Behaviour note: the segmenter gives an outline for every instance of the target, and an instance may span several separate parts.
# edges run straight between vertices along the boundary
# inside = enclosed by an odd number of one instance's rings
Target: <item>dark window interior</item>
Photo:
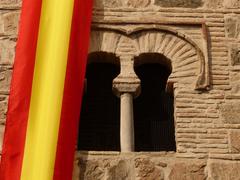
[[[85,93],[83,98],[83,102],[81,112],[79,134],[79,140],[78,149],[81,150],[110,151],[119,151],[120,149],[120,100],[113,94],[112,89],[112,82],[115,77],[119,74],[120,68],[116,65],[108,63],[90,63],[87,67],[86,77],[87,81],[87,89]]]
[[[173,108],[174,101],[172,93],[165,92],[166,83],[171,71],[167,68],[160,64],[155,63],[151,64],[147,64],[139,65],[135,67],[135,71],[138,76],[141,80],[141,84],[142,90],[140,96],[134,100],[134,111],[135,133],[135,151],[175,151],[176,149],[175,137],[174,122],[174,106]]]

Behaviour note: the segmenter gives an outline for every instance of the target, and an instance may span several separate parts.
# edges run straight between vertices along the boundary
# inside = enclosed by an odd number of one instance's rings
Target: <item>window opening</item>
[[[168,78],[172,71],[167,67],[158,63],[153,63],[151,64],[142,64],[135,67],[135,71],[141,81],[141,93],[139,97],[134,100],[134,105],[135,139],[135,151],[176,151],[175,135],[174,120],[174,100],[173,93],[165,91],[166,85]]]
[[[78,149],[81,150],[106,151],[119,151],[120,149],[120,100],[113,94],[112,89],[112,82],[115,77],[120,73],[120,69],[117,65],[108,63],[90,63],[87,67],[86,75],[87,83],[86,91],[83,97],[83,100],[81,112],[79,132],[79,140]]]

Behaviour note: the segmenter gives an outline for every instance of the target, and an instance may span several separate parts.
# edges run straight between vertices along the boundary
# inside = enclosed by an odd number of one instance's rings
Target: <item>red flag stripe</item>
[[[85,70],[87,59],[89,40],[92,9],[92,0],[84,1],[86,0],[75,0],[73,17],[72,24],[71,38],[70,43],[68,60],[66,76],[64,92],[60,125],[59,134],[55,166],[54,176],[54,180],[68,180],[72,179],[72,173],[74,156],[76,149],[77,136],[79,119],[82,98],[84,75],[85,77]]]
[[[42,0],[35,0],[34,2],[31,0],[24,0],[23,3],[22,9],[18,42],[16,50],[16,54],[12,79],[10,93],[8,110],[7,121],[5,132],[3,145],[2,156],[0,167],[0,180],[16,180],[20,179],[22,164],[26,134],[27,123],[28,119],[30,100],[31,94],[32,84],[36,50],[40,17]]]

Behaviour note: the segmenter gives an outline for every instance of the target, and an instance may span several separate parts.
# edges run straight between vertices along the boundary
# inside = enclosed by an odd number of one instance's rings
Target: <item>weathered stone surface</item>
[[[107,7],[116,8],[123,7],[127,7],[140,8],[145,7],[149,5],[150,5],[151,0],[95,0],[95,2],[94,6],[97,7],[102,7],[100,8]]]
[[[175,163],[171,171],[169,176],[169,180],[203,180],[207,177],[205,177],[204,169],[206,165],[203,163],[197,163],[193,164],[189,163],[190,164],[182,163]]]
[[[86,173],[87,171],[95,176],[81,176],[80,180],[81,179],[85,179],[118,180],[159,180],[157,179],[166,180],[164,179],[171,180],[240,180],[240,171],[239,173],[240,163],[236,162],[227,160],[203,160],[184,158],[177,158],[172,156],[166,157],[162,155],[157,156],[147,152],[144,156],[136,153],[132,154],[126,154],[118,156],[107,155],[103,158],[104,154],[98,155],[95,152],[94,155],[88,154],[87,156],[87,160],[81,161],[80,166],[86,169],[80,169],[80,173]],[[164,165],[160,167],[157,166],[159,163]],[[79,164],[76,160],[75,165]],[[91,165],[87,163],[91,161]],[[97,172],[100,174],[93,174]],[[79,172],[79,169],[75,171]]]
[[[103,178],[105,174],[104,170],[101,166],[101,161],[94,160],[90,161],[91,160],[87,161],[81,161],[80,164],[80,179],[89,180],[99,180],[103,179]]]
[[[0,153],[1,155],[2,149],[3,138],[5,126],[1,125],[0,126]]]
[[[104,7],[119,7],[123,6],[123,4],[122,0],[95,0],[94,2],[94,6],[97,7],[103,8]]]
[[[0,96],[0,124],[3,124],[5,121],[7,110],[7,103],[8,105],[7,100],[6,96]]]
[[[0,0],[0,5],[13,5],[18,3],[22,1],[20,0]]]
[[[220,111],[222,115],[223,119],[223,122],[229,124],[240,124],[240,104],[238,103],[227,103],[220,106]]]
[[[129,166],[130,164],[131,163],[125,160],[120,160],[117,164],[110,168],[108,172],[108,176],[107,180],[118,180],[131,179],[131,174],[132,168],[133,167]]]
[[[145,7],[149,5],[151,1],[152,0],[128,0],[126,4],[127,4],[127,6],[136,8]]]
[[[231,93],[235,95],[240,95],[240,76],[239,72],[232,72],[230,73],[230,77],[232,88]]]
[[[223,6],[223,0],[205,0],[204,4],[205,3],[204,7],[205,6],[207,8],[214,8],[214,9],[218,8],[222,8]]]
[[[218,161],[220,162],[216,162],[210,163],[209,168],[209,178],[207,179],[214,180],[239,180],[240,178],[240,170],[239,172],[240,167],[240,163],[226,162]]]
[[[178,7],[193,8],[201,7],[203,5],[203,1],[201,0],[155,0],[155,4],[163,7]]]
[[[13,63],[15,55],[15,50],[16,44],[15,40],[7,39],[4,39],[0,40],[0,66],[1,64],[6,65],[13,65]]]
[[[0,93],[4,93],[5,94],[9,92],[10,85],[11,79],[12,71],[4,68],[0,68]]]
[[[230,149],[232,153],[240,153],[240,130],[231,130],[229,135],[230,143]]]
[[[224,6],[227,8],[239,8],[240,6],[240,1],[238,0],[224,0]]]
[[[225,18],[225,27],[226,37],[231,38],[239,38],[240,30],[239,32],[240,28],[240,17],[237,15],[226,15]]]
[[[20,15],[19,12],[11,12],[9,13],[4,13],[2,17],[3,25],[4,34],[7,35],[17,35],[18,31],[19,15]]]
[[[240,48],[236,45],[234,46],[232,46],[230,50],[230,54],[231,52],[230,56],[232,65],[240,65]]]
[[[164,172],[156,166],[154,162],[147,158],[139,158],[135,159],[136,177],[141,180],[163,180],[164,178]]]
[[[74,170],[73,168],[73,173],[72,180],[79,180],[80,176],[80,166],[79,159],[75,159],[74,162],[74,167],[73,165]]]

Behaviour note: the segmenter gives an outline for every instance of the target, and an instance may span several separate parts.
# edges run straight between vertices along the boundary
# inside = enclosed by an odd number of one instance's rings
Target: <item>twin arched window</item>
[[[134,117],[135,139],[135,151],[176,151],[174,123],[174,110],[173,105],[174,101],[173,94],[165,91],[166,84],[169,76],[171,73],[171,69],[165,65],[157,63],[158,59],[161,63],[165,61],[164,57],[159,55],[146,54],[139,57],[141,61],[135,61],[138,62],[143,62],[143,63],[135,65],[135,71],[141,81],[141,95],[134,100]],[[81,150],[106,151],[120,151],[120,99],[114,95],[112,91],[112,81],[120,73],[120,66],[109,62],[118,62],[117,58],[114,56],[108,56],[104,55],[90,56],[89,63],[87,67],[86,77],[87,81],[86,90],[83,99],[80,121],[79,134],[79,140],[78,149]],[[104,57],[108,61],[101,61]]]

